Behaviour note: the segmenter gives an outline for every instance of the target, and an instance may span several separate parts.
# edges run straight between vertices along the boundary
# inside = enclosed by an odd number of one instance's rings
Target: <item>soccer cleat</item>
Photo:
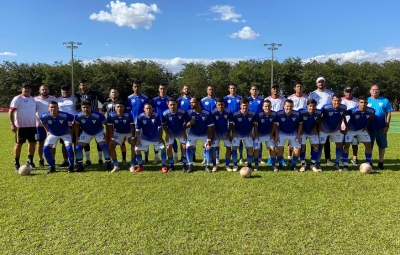
[[[114,167],[111,171],[111,173],[113,173],[121,169],[120,168],[119,166],[114,166]]]
[[[299,170],[295,167],[297,166],[291,166],[290,169],[297,172]]]
[[[178,155],[176,153],[173,157],[174,163],[175,164],[179,163]]]
[[[207,173],[211,173],[211,170],[209,166],[207,166],[206,165],[205,170]]]
[[[168,172],[175,171],[175,166],[170,166],[168,170]]]
[[[352,162],[353,166],[358,166],[358,164],[357,159],[351,159],[351,164]]]
[[[56,171],[55,167],[50,167],[48,171],[47,170],[47,174],[50,174],[56,172]]]
[[[288,165],[286,161],[285,161],[283,158],[281,163],[283,166],[287,166]]]
[[[44,159],[40,159],[39,162],[39,167],[44,167]]]
[[[69,165],[68,161],[64,160],[60,166],[61,167],[68,167]]]
[[[91,160],[87,160],[85,163],[86,166],[92,165],[92,164]]]
[[[34,163],[29,161],[27,161],[27,163],[31,169],[35,169],[36,167]]]
[[[156,155],[152,163],[154,165],[155,165],[159,162],[159,158],[158,155]]]
[[[275,166],[272,166],[272,170],[275,172],[278,172],[279,170],[279,168]]]
[[[346,166],[344,166],[342,170],[343,171],[348,171],[348,167]]]
[[[378,162],[378,169],[380,170],[384,170],[385,169],[383,163],[384,162]],[[372,167],[372,166],[371,165],[371,167]]]
[[[123,159],[122,161],[122,165],[126,166],[127,164],[127,163],[126,159]]]
[[[20,167],[20,165],[18,164],[13,165],[15,166],[15,170],[17,173]]]
[[[261,164],[266,164],[266,162],[262,159],[260,157],[259,162]]]
[[[168,168],[165,166],[164,165],[161,169],[162,172],[164,173],[168,173]]]
[[[74,171],[74,166],[69,166],[68,169],[68,173],[73,173]]]
[[[77,172],[83,172],[84,170],[84,166],[81,164],[77,165],[76,173]]]
[[[205,163],[206,165],[206,159],[202,159],[204,160],[200,163],[204,165]]]
[[[148,159],[145,159],[143,164],[146,165],[148,165]]]
[[[301,172],[305,172],[306,170],[306,165],[301,165],[300,169],[298,170]]]
[[[194,170],[193,165],[189,165],[188,170],[187,168],[187,173],[191,173],[195,171]]]
[[[229,166],[225,166],[225,168],[228,172],[232,172],[234,170]]]
[[[258,171],[258,167],[255,166],[253,169],[253,171]]]
[[[317,166],[313,165],[310,166],[312,171],[315,172],[320,172]]]
[[[213,166],[212,171],[212,172],[216,172],[217,170],[217,166]]]
[[[187,166],[183,166],[182,168],[182,172],[185,173],[188,171],[188,167]]]
[[[220,164],[220,160],[218,159],[216,159],[216,163],[217,165]]]
[[[113,169],[110,162],[108,162],[110,161],[106,162],[106,171],[109,171]]]
[[[103,160],[99,159],[98,164],[101,165],[104,163]]]
[[[334,166],[336,170],[341,171],[342,171],[342,170],[339,165],[340,164],[335,164],[335,166]]]
[[[133,173],[134,171],[135,173],[135,166],[133,165],[131,165],[129,169],[129,171]]]
[[[330,166],[335,166],[335,163],[329,159],[327,159],[326,162],[327,165]]]
[[[321,165],[317,165],[316,167],[319,173],[320,172],[322,171]]]
[[[233,166],[232,171],[234,172],[238,171],[238,166]]]
[[[144,169],[144,167],[142,166],[138,166],[135,170],[134,172],[138,173],[139,172],[143,171]]]
[[[279,170],[283,170],[283,164],[279,164],[278,168]]]

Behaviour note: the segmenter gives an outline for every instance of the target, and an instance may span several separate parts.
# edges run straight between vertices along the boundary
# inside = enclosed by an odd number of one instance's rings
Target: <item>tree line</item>
[[[177,96],[181,94],[181,88],[186,84],[190,85],[192,95],[202,97],[206,95],[205,90],[208,85],[214,85],[217,97],[228,95],[227,84],[232,83],[238,85],[238,95],[248,95],[251,85],[258,85],[261,96],[266,96],[270,93],[271,67],[271,61],[246,60],[235,63],[224,61],[216,61],[208,65],[200,63],[190,63],[184,64],[180,72],[174,73],[154,61],[145,60],[133,62],[128,60],[119,62],[98,59],[87,64],[80,61],[74,61],[74,77],[75,91],[78,90],[79,79],[84,78],[88,80],[90,88],[95,89],[106,95],[112,87],[120,92],[121,97],[125,98],[132,93],[132,82],[139,79],[142,83],[143,93],[151,98],[157,95],[158,84],[168,84],[168,95]],[[368,95],[370,87],[373,83],[380,84],[381,94],[393,101],[399,98],[400,94],[398,87],[400,83],[400,60],[389,60],[382,63],[368,62],[357,63],[349,62],[340,63],[336,60],[331,59],[323,63],[316,61],[303,62],[300,58],[289,58],[281,62],[274,61],[274,83],[279,84],[285,96],[293,93],[293,86],[296,81],[302,81],[304,85],[304,92],[308,93],[315,90],[316,77],[322,76],[326,78],[328,88],[337,93],[342,94],[343,88],[349,85],[355,88],[355,96]],[[39,86],[43,83],[49,86],[51,94],[58,96],[60,91],[60,85],[71,84],[71,63],[56,62],[52,64],[40,63],[20,63],[8,61],[4,61],[0,66],[0,105],[7,106],[15,95],[20,94],[20,84],[25,81],[31,81],[33,85],[33,94],[36,96]]]

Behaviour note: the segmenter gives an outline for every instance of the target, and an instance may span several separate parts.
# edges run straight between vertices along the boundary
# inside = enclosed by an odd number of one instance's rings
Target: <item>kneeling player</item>
[[[53,156],[51,152],[53,145],[55,145],[59,139],[63,140],[68,154],[69,162],[69,168],[68,172],[74,172],[74,152],[72,146],[72,140],[71,131],[70,127],[68,123],[74,120],[74,116],[70,114],[65,112],[59,111],[58,103],[54,101],[50,101],[48,107],[49,111],[44,113],[40,116],[40,120],[47,134],[44,144],[43,151],[45,158],[50,167],[47,173],[52,173],[56,171]]]

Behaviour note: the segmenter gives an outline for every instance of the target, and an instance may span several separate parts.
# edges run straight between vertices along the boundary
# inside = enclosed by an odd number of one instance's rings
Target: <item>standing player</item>
[[[385,149],[387,148],[387,133],[390,125],[391,117],[391,113],[393,109],[390,103],[387,98],[380,96],[380,90],[378,84],[372,84],[370,91],[371,96],[368,99],[368,107],[375,109],[375,117],[368,127],[371,138],[372,146],[373,146],[375,139],[379,149],[379,158],[378,169],[385,170],[383,162],[385,153]]]
[[[11,126],[11,131],[15,133],[14,158],[15,156],[15,170],[18,170],[20,166],[20,162],[19,162],[22,145],[28,140],[28,164],[32,167],[30,168],[35,168],[35,163],[34,165],[33,159],[35,151],[36,141],[36,103],[33,97],[31,96],[32,86],[30,82],[23,82],[21,88],[21,94],[13,98],[10,105],[9,114],[9,119]]]
[[[240,100],[240,110],[234,113],[233,114],[233,126],[234,124],[232,135],[232,158],[234,166],[233,167],[233,171],[238,171],[237,158],[237,151],[240,141],[243,140],[244,145],[247,150],[247,167],[253,168],[251,164],[253,160],[254,146],[254,140],[258,140],[257,121],[257,116],[255,113],[248,110],[249,106],[249,101],[246,97]]]
[[[286,140],[294,147],[294,152],[293,157],[290,168],[295,171],[297,171],[296,166],[300,151],[301,146],[300,142],[300,138],[302,131],[303,120],[301,114],[297,111],[293,111],[293,101],[290,99],[286,99],[284,105],[284,109],[279,111],[276,113],[275,124],[277,125],[277,129],[275,133],[275,140],[277,147],[277,156],[279,164],[279,168],[274,167],[274,171],[276,172],[283,169],[282,161],[283,159],[283,151]]]
[[[46,133],[47,137],[45,140],[43,151],[46,160],[50,167],[47,173],[49,174],[56,171],[55,167],[54,156],[51,152],[53,145],[55,145],[59,139],[62,139],[67,151],[69,160],[69,167],[68,172],[70,173],[74,172],[74,154],[72,142],[72,137],[69,123],[74,120],[74,116],[70,114],[65,112],[59,111],[59,107],[57,101],[50,101],[48,105],[48,111],[43,113],[39,118]]]
[[[345,115],[344,114],[347,109],[345,105],[341,104],[341,97],[335,94],[332,98],[332,103],[326,105],[322,107],[321,111],[322,115],[321,124],[321,129],[319,133],[320,144],[319,153],[317,160],[317,168],[319,172],[321,170],[320,165],[320,160],[322,152],[322,149],[326,142],[328,137],[336,144],[336,155],[335,168],[340,171],[342,170],[339,165],[341,156],[342,156],[343,140],[344,137],[340,129],[341,124],[344,119]]]
[[[74,129],[75,134],[79,134],[79,131],[81,128],[82,132],[79,136],[76,147],[76,158],[78,166],[77,172],[84,171],[84,167],[82,162],[83,158],[83,154],[82,152],[85,146],[94,138],[104,154],[104,157],[106,161],[106,170],[112,170],[111,166],[109,153],[107,144],[105,143],[104,124],[106,123],[106,119],[104,115],[99,112],[91,110],[92,106],[91,101],[84,101],[80,103],[82,111],[75,115],[74,122],[75,122]]]
[[[206,90],[207,94],[208,95],[201,100],[201,105],[202,109],[206,110],[211,113],[216,107],[215,90],[214,86],[210,85],[209,85]],[[218,148],[220,147],[217,147],[216,154],[216,159],[218,165],[219,163],[219,152]],[[205,164],[206,162],[205,148],[203,151],[203,159],[202,164]]]
[[[135,158],[136,158],[134,147],[135,127],[133,117],[131,113],[125,111],[125,106],[123,101],[116,101],[114,105],[115,111],[109,113],[107,117],[107,137],[111,137],[108,147],[110,154],[114,167],[111,173],[120,170],[119,165],[115,149],[117,145],[122,145],[125,140],[130,141],[131,145],[131,158],[130,169],[132,173],[134,170],[134,166],[136,162]]]
[[[259,91],[257,85],[252,85],[250,89],[250,96],[248,97],[249,103],[249,111],[251,111],[257,114],[263,111],[263,97],[259,96]]]
[[[213,130],[213,123],[211,113],[201,108],[201,98],[192,98],[190,102],[191,104],[191,110],[187,111],[186,122],[186,128],[190,128],[187,139],[186,148],[186,153],[189,165],[187,172],[190,173],[194,171],[193,166],[193,159],[194,149],[198,140],[200,140],[202,144],[206,149],[206,166],[205,170],[208,172],[211,172],[210,166],[211,150],[211,141]]]
[[[185,172],[187,171],[186,145],[187,139],[185,126],[186,114],[184,110],[178,108],[177,100],[174,98],[170,98],[168,102],[168,107],[169,109],[163,112],[163,116],[162,121],[163,128],[166,134],[165,139],[167,147],[167,152],[168,160],[170,164],[170,168],[169,171],[175,170],[173,155],[172,150],[173,144],[176,140],[174,139],[178,138],[180,142],[181,146],[183,166],[182,171]]]
[[[278,84],[273,84],[271,87],[271,95],[265,98],[265,100],[270,100],[271,102],[272,109],[270,110],[277,112],[283,109],[283,107],[285,103],[285,99],[284,97],[280,95],[280,89]]]
[[[182,96],[181,96],[177,99],[178,107],[178,108],[183,110],[187,112],[188,111],[192,108],[191,107],[190,101],[192,97],[191,95],[190,97],[190,86],[188,85],[184,85],[182,89]]]
[[[144,106],[144,113],[140,114],[137,119],[136,126],[136,145],[135,149],[137,157],[138,164],[138,168],[133,171],[136,172],[140,172],[144,170],[142,159],[141,151],[147,151],[150,145],[154,146],[155,150],[161,150],[162,168],[162,173],[168,173],[168,169],[166,166],[166,157],[165,144],[162,138],[162,125],[159,117],[157,113],[153,112],[153,109],[150,103],[146,103]]]
[[[358,106],[358,99],[354,97],[353,96],[353,92],[354,92],[351,86],[346,86],[344,89],[344,95],[341,99],[341,103],[345,105],[346,105],[347,109],[351,109]],[[356,136],[354,137],[353,138],[352,144],[353,158],[351,159],[351,163],[355,166],[358,166],[357,160],[358,148],[358,141]],[[344,122],[343,122],[340,129],[345,130],[346,126]],[[350,116],[346,116],[346,121],[349,121]]]
[[[347,110],[345,114],[350,117],[347,123],[345,131],[345,143],[343,153],[343,165],[344,163],[343,171],[348,171],[348,153],[350,145],[354,137],[357,137],[358,141],[363,143],[365,147],[365,153],[366,163],[371,164],[372,154],[372,148],[370,136],[368,132],[368,126],[374,118],[375,114],[375,110],[373,108],[367,107],[368,102],[366,97],[362,96],[358,98],[358,107]]]
[[[212,146],[213,150],[212,159],[213,163],[213,167],[212,171],[215,172],[217,171],[217,164],[218,164],[217,160],[218,158],[214,150],[219,151],[220,142],[223,141],[226,149],[225,158],[225,167],[228,172],[233,170],[229,167],[231,154],[231,146],[232,146],[230,134],[231,134],[233,126],[232,127],[233,121],[232,114],[229,109],[225,108],[224,101],[223,97],[216,100],[216,108],[211,113],[214,123],[213,142]]]
[[[303,119],[303,131],[301,137],[301,150],[300,155],[301,165],[300,172],[304,172],[306,169],[306,162],[305,158],[306,150],[306,142],[307,137],[311,146],[311,161],[310,168],[315,172],[319,172],[319,168],[316,167],[316,162],[319,152],[319,138],[318,134],[319,124],[321,120],[321,110],[316,109],[317,102],[313,99],[309,99],[307,102],[307,107],[299,110],[300,113]]]

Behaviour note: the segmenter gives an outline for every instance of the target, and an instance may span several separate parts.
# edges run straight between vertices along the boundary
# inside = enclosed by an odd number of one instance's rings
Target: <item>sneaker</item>
[[[182,168],[182,172],[185,173],[188,171],[188,167],[187,166],[183,166]]]
[[[335,166],[335,163],[329,159],[327,159],[326,162],[327,165],[330,166]]]
[[[76,173],[77,172],[83,172],[84,170],[84,166],[81,164],[77,165]]]
[[[206,159],[202,159],[204,160],[200,163],[204,165],[205,163],[206,165]]]
[[[179,163],[178,155],[176,153],[173,157],[174,163],[175,164]]]
[[[212,171],[212,172],[216,172],[217,170],[217,166],[213,166]]]
[[[342,171],[348,171],[348,167],[346,166],[345,165],[342,169]]]
[[[36,167],[34,163],[29,161],[27,161],[27,163],[31,169],[35,169]]]
[[[65,159],[61,165],[60,163],[60,167],[68,167],[69,165],[68,161],[65,161]]]
[[[320,172],[322,171],[321,165],[317,165],[316,167],[319,173]]]
[[[209,166],[207,166],[206,165],[205,170],[207,173],[211,173],[211,170]]]
[[[15,168],[15,170],[17,173],[20,167],[20,165],[19,164],[15,164],[14,166]]]
[[[86,166],[92,165],[92,164],[91,160],[87,160],[85,163],[85,167]]]
[[[291,166],[290,169],[297,172],[299,170],[295,167],[297,166]]]
[[[306,165],[301,165],[300,169],[298,170],[301,172],[305,172],[306,170]]]
[[[48,171],[47,170],[47,174],[50,174],[56,172],[56,171],[55,167],[50,167]]]
[[[279,168],[275,166],[272,166],[272,170],[275,172],[278,172],[279,170]]]
[[[168,172],[175,171],[175,166],[170,166],[168,170]]]
[[[68,173],[73,173],[74,171],[74,166],[69,166],[68,169]]]
[[[156,165],[159,161],[159,157],[157,156],[156,155],[152,163],[154,165]]]
[[[111,171],[111,173],[113,173],[121,169],[120,168],[119,166],[114,166],[114,167]]]
[[[133,165],[131,165],[129,169],[129,171],[133,173],[134,171],[135,173],[135,166]]]
[[[291,166],[292,162],[292,159],[287,159],[287,165],[290,166]]]
[[[164,173],[168,173],[168,168],[165,166],[164,165],[161,169],[162,172]]]
[[[39,160],[39,167],[44,167],[44,159],[40,159],[42,160]]]
[[[126,166],[127,164],[127,163],[126,159],[123,159],[122,161],[122,165]]]
[[[144,169],[144,167],[143,166],[139,166],[133,171],[137,173],[143,171]]]
[[[110,161],[106,162],[106,171],[109,171],[113,169],[110,162],[108,162]]]
[[[341,171],[342,171],[342,170],[339,165],[340,164],[335,164],[335,166],[334,166],[336,170]]]
[[[261,164],[266,164],[266,162],[262,159],[260,157],[259,162]]]
[[[253,170],[254,171],[258,171],[258,167],[254,167]]]
[[[351,164],[352,162],[353,166],[358,166],[358,164],[357,159],[351,159]]]
[[[232,171],[234,172],[238,171],[238,166],[233,166]]]
[[[187,172],[187,173],[191,173],[195,171],[194,170],[193,165],[189,165]]]
[[[218,159],[216,159],[216,163],[217,165],[220,164],[220,160]]]
[[[311,170],[314,172],[320,172],[320,171],[317,166],[313,165],[311,165]]]
[[[385,169],[383,163],[384,162],[379,162],[378,165],[378,169],[380,170],[384,170]]]
[[[228,172],[232,172],[234,170],[229,166],[225,166],[225,168]]]

